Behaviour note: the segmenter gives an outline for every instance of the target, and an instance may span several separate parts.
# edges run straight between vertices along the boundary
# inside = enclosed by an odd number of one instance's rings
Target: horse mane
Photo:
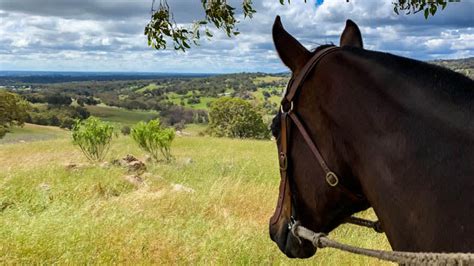
[[[318,52],[323,49],[334,46],[336,46],[332,43],[326,43],[328,44],[324,44],[317,47],[311,50],[311,56],[313,56]]]
[[[367,50],[351,47],[343,47],[342,49],[359,56],[376,64],[385,67],[399,76],[405,79],[406,81],[416,85],[421,88],[426,88],[448,100],[456,104],[465,106],[472,109],[474,108],[472,104],[474,100],[474,80],[462,74],[441,66],[430,63],[399,56],[387,53]]]

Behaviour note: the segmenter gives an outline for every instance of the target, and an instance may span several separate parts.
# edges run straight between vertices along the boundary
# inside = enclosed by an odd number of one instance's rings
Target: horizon
[[[287,70],[271,72],[256,71],[252,72],[243,71],[237,72],[159,72],[137,71],[99,71],[77,70],[7,70],[9,69],[3,70],[0,69],[0,76],[6,76],[1,74],[8,72],[15,73],[70,73],[93,74],[117,74],[121,75],[130,74],[144,75],[148,74],[153,75],[210,75],[208,76],[217,75],[240,74],[246,74],[244,73],[253,74],[261,73],[264,74],[285,74],[290,73],[290,70]],[[443,58],[428,60],[420,60],[425,62],[448,61],[464,60],[469,59],[474,59],[474,56],[470,56],[468,57],[459,58],[453,59],[441,59]]]

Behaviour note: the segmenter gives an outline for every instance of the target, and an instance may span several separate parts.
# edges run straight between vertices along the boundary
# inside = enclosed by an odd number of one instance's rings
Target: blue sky
[[[280,5],[278,0],[268,0],[254,1],[258,12],[251,21],[239,15],[241,35],[228,39],[222,32],[216,31],[211,41],[203,40],[200,45],[185,53],[172,50],[157,51],[148,47],[143,30],[149,18],[152,0],[0,0],[0,70],[95,71],[183,72],[206,73],[253,72],[278,72],[287,70],[276,55],[271,39],[271,27],[276,15],[281,15],[284,27],[308,48],[331,42],[337,44],[346,19],[352,19],[360,26],[366,49],[383,51],[423,60],[473,57],[474,50],[474,0],[464,0],[459,3],[450,3],[445,11],[426,21],[421,13],[410,16],[393,14],[392,1],[364,0],[316,0],[306,3],[302,0],[292,0],[290,4]],[[168,0],[178,23],[187,24],[203,16],[199,0]],[[239,0],[229,0],[238,6]]]

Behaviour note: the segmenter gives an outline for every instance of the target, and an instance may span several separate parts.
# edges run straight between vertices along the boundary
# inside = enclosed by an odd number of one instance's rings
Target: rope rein
[[[326,234],[322,233],[316,233],[300,225],[297,221],[291,229],[291,233],[297,238],[302,238],[312,242],[313,245],[318,248],[322,248],[329,247],[357,254],[402,264],[413,265],[474,265],[474,253],[438,253],[416,252],[410,252],[390,251],[369,249],[356,247],[338,242],[328,238]],[[359,219],[368,222],[372,222],[357,217],[355,220]]]
[[[381,225],[380,221],[372,221],[356,217],[352,216],[350,217],[345,219],[345,223],[348,223],[357,225],[373,229],[375,231],[378,233],[382,233],[384,232]]]

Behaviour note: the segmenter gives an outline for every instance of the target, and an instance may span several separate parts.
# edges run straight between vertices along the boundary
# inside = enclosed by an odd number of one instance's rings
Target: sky
[[[449,3],[446,9],[428,20],[424,19],[422,12],[414,15],[395,15],[391,0],[336,0],[292,0],[290,4],[281,5],[279,0],[253,0],[257,12],[251,20],[243,18],[241,11],[237,10],[240,35],[230,38],[214,28],[214,37],[210,40],[203,38],[200,45],[184,53],[171,49],[158,51],[148,47],[143,30],[149,20],[152,0],[0,0],[0,70],[57,71],[77,71],[215,73],[252,72],[277,72],[288,71],[278,58],[272,42],[271,29],[276,15],[280,15],[285,28],[309,49],[328,43],[338,44],[346,19],[351,19],[359,25],[366,49],[382,51],[422,60],[463,58],[474,56],[474,0],[463,0],[459,3]],[[204,16],[199,0],[167,0],[178,24],[187,25]],[[241,0],[228,0],[238,7]]]

